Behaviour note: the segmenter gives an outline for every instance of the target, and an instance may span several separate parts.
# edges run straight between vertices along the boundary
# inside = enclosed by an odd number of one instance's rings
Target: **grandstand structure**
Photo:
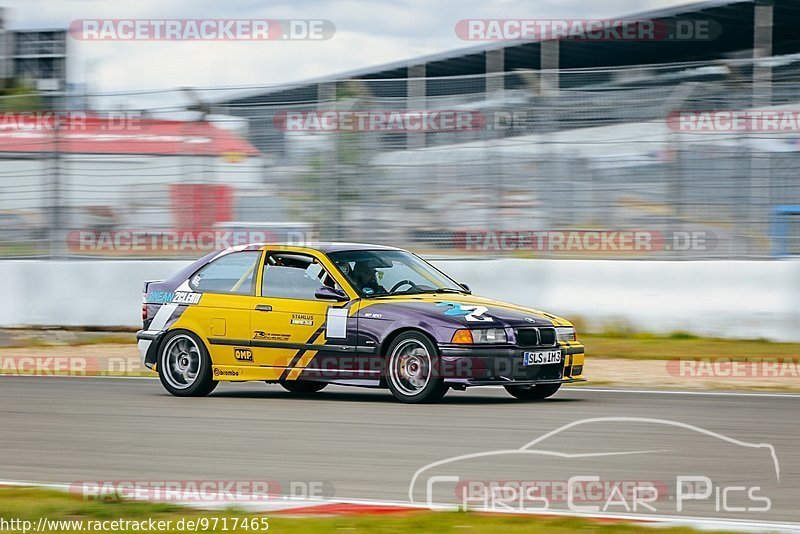
[[[538,131],[581,127],[661,118],[662,109],[652,107],[651,102],[683,96],[671,94],[673,87],[695,83],[693,99],[725,106],[743,106],[755,98],[778,103],[793,101],[797,95],[782,83],[797,79],[800,63],[792,55],[800,52],[800,5],[790,0],[713,0],[663,10],[632,14],[618,18],[625,21],[648,20],[672,29],[681,24],[703,24],[712,29],[708,38],[636,40],[598,40],[571,38],[546,41],[481,43],[467,48],[366,68],[294,84],[255,90],[216,103],[227,114],[245,117],[251,122],[252,142],[262,150],[283,153],[285,136],[274,128],[274,111],[323,105],[355,92],[369,101],[390,108],[472,105],[473,107],[522,109],[533,107],[548,108],[548,113],[524,128],[511,130],[510,135]],[[411,147],[452,142],[445,134],[409,135]],[[385,135],[384,144],[396,148],[404,146],[397,135]],[[774,56],[784,58],[773,61],[747,61]],[[727,92],[733,83],[740,89],[735,96]],[[581,113],[573,113],[576,101],[581,104]]]

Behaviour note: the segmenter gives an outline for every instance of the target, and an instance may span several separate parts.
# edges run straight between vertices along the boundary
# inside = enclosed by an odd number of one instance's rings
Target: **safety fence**
[[[83,95],[52,112],[45,98],[0,99],[0,257],[191,258],[210,250],[247,241],[343,240],[398,245],[433,255],[635,259],[756,259],[800,255],[800,56],[617,68],[514,72],[477,76],[367,80],[340,79],[302,85]]]

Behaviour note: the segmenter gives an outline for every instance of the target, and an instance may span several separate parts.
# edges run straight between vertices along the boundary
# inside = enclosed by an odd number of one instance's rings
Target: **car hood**
[[[443,322],[470,327],[487,327],[554,326],[572,326],[569,321],[554,315],[535,309],[473,295],[447,294],[405,295],[389,296],[365,300],[360,315],[367,318],[380,316],[388,319],[399,314],[426,318],[439,323]]]

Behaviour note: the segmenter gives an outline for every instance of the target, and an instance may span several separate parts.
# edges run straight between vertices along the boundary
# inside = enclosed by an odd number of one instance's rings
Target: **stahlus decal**
[[[313,315],[307,314],[296,314],[292,314],[290,322],[292,324],[298,325],[313,326],[314,324],[314,319]]]

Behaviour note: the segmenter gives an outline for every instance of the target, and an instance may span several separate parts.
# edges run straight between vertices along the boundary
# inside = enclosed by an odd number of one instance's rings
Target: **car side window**
[[[316,300],[314,294],[321,286],[339,287],[333,279],[316,259],[308,255],[285,253],[270,253],[265,261],[262,279],[262,297],[269,297],[308,300]]]
[[[242,295],[253,295],[255,275],[261,253],[257,251],[243,251],[228,254],[213,261],[201,269],[190,278],[189,284],[192,289],[199,292],[224,293]]]

